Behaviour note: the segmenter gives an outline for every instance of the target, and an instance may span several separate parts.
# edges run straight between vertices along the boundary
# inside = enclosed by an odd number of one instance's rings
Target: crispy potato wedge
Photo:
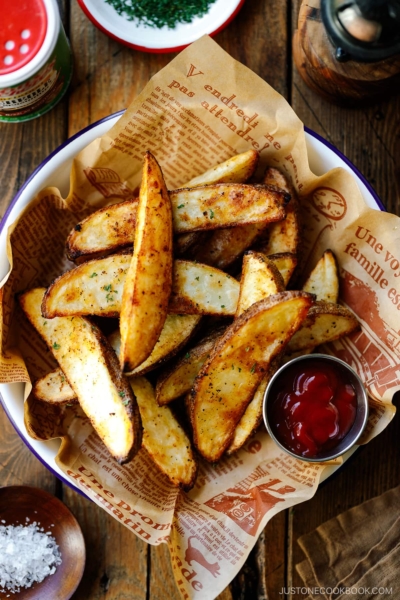
[[[191,188],[218,183],[240,183],[244,182],[250,178],[256,170],[259,160],[258,152],[254,150],[250,150],[234,156],[212,168],[200,175],[190,180],[184,187],[191,187]]]
[[[189,392],[196,377],[215,344],[217,339],[221,336],[225,328],[220,328],[204,338],[195,346],[187,351],[183,357],[159,375],[156,386],[156,397],[157,401],[160,406],[167,404],[177,398]]]
[[[282,276],[274,263],[263,254],[250,251],[244,255],[243,262],[240,293],[236,316],[237,318],[254,303],[271,295],[282,292],[285,288]],[[234,437],[226,453],[231,454],[241,448],[254,433],[262,421],[262,406],[265,390],[269,380],[280,364],[281,352],[278,357],[274,359],[256,390],[252,399],[246,408],[235,430]]]
[[[305,291],[315,294],[317,300],[333,303],[337,303],[339,295],[339,281],[336,258],[332,251],[328,249],[325,252],[309,275],[302,288]]]
[[[268,255],[284,252],[298,253],[300,241],[299,205],[296,192],[293,187],[284,175],[277,168],[271,167],[266,170],[264,177],[263,183],[270,185],[274,185],[290,194],[291,198],[286,207],[286,219],[278,223],[272,224],[268,230],[269,235],[266,243],[260,246],[259,250]]]
[[[38,399],[52,404],[56,404],[60,405],[79,402],[78,401],[76,394],[69,384],[63,372],[59,367],[57,369],[49,373],[37,380],[33,386],[32,393]]]
[[[173,209],[174,232],[179,232],[214,229],[254,223],[279,221],[285,218],[285,193],[278,191],[272,190],[267,186],[261,184],[253,185],[241,183],[222,183],[194,188],[183,188],[169,192]]]
[[[142,375],[158,367],[179,352],[182,347],[190,340],[201,320],[201,316],[197,315],[178,315],[172,314],[167,316],[159,338],[156,343],[149,357],[127,375]],[[120,332],[117,330],[109,336],[109,340],[116,353],[119,354],[120,350]]]
[[[195,446],[205,459],[212,462],[217,461],[229,446],[234,435],[235,429],[271,362],[284,348],[303,321],[313,301],[312,295],[302,292],[282,292],[254,304],[237,319],[233,323],[218,342],[196,379],[191,394],[191,420],[193,428]]]
[[[144,429],[143,438],[143,445],[157,466],[168,478],[172,484],[186,491],[192,488],[195,482],[198,467],[196,458],[193,452],[190,440],[168,406],[159,406],[156,401],[154,390],[151,384],[144,377],[136,378],[131,377],[130,383],[138,402]]]
[[[360,327],[357,319],[352,312],[343,306],[336,304],[318,301],[311,307],[306,319],[300,328],[294,335],[290,341],[286,349],[287,353],[298,352],[307,349],[312,349],[320,345],[337,339],[354,331]]]
[[[174,267],[174,273],[173,286],[168,309],[170,313],[187,314],[234,315],[236,310],[239,294],[239,283],[232,277],[220,270],[210,266],[183,260],[176,260]]]
[[[66,252],[69,259],[75,262],[82,257],[88,259],[100,254],[108,253],[119,249],[122,247],[132,245],[134,238],[138,200],[132,199],[99,209],[80,222],[75,227],[70,233],[66,242]]]
[[[276,253],[278,254],[268,255],[268,259],[274,263],[280,272],[282,276],[285,287],[286,288],[297,265],[297,260],[296,256],[292,253]]]
[[[42,306],[42,314],[47,318],[66,316],[76,316],[91,315],[107,317],[119,317],[123,290],[132,256],[121,254],[88,261],[65,273],[55,280],[46,291]],[[239,295],[239,283],[226,273],[210,266],[189,261],[175,260],[173,268],[173,284],[168,306],[168,313],[189,314],[234,315]]]
[[[249,151],[236,155],[224,162],[196,177],[189,181],[182,187],[196,187],[218,183],[243,183],[252,176],[257,167],[259,160],[258,152],[254,150]],[[200,243],[201,239],[201,232],[192,232],[190,233],[178,235],[175,241],[175,253],[179,256],[185,253],[195,243]],[[215,264],[211,262],[199,260],[208,264]]]
[[[122,371],[131,371],[149,357],[159,337],[167,317],[169,299],[172,287],[173,254],[172,217],[171,204],[160,167],[149,150],[145,155],[142,180],[140,190],[136,222],[133,257],[125,280],[122,294],[120,318],[121,347],[120,352],[120,363]]]
[[[284,219],[286,213],[284,208],[285,194],[279,190],[274,190],[262,184],[254,185],[238,183],[221,183],[195,188],[184,188],[170,192],[172,206],[174,234],[181,234],[259,222],[268,223]],[[137,217],[138,201],[134,199],[100,209],[76,225],[68,237],[66,246],[68,258],[74,261],[105,254],[130,245],[134,242]],[[182,243],[182,249],[187,248],[197,238],[193,237]]]
[[[211,236],[206,243],[197,245],[190,254],[190,257],[200,262],[211,265],[221,269],[225,269],[231,265],[249,248],[268,226],[268,223],[263,222],[224,229],[219,229],[213,232]]]
[[[281,363],[281,354],[271,362],[271,364],[257,388],[253,397],[236,427],[233,438],[226,452],[230,455],[239,450],[248,441],[251,436],[255,434],[263,419],[263,403],[265,391],[269,382],[273,375],[279,367]]]
[[[114,317],[118,317],[120,313],[123,288],[132,259],[132,254],[117,254],[104,258],[91,260],[82,264],[58,277],[47,289],[42,304],[42,312],[43,316],[50,319],[59,316],[69,316],[90,315]]]
[[[35,288],[19,296],[20,306],[29,320],[46,342],[75,393],[83,410],[90,420],[95,430],[113,457],[121,464],[129,461],[140,448],[142,437],[142,428],[139,410],[134,396],[127,380],[120,372],[117,357],[107,341],[98,328],[85,318],[81,317],[70,318],[64,317],[47,320],[41,316],[41,306],[45,290],[44,288]]]
[[[249,251],[244,255],[243,262],[239,298],[236,311],[236,317],[238,317],[254,303],[276,293],[283,292],[285,288],[282,276],[275,264],[264,255],[253,251]]]

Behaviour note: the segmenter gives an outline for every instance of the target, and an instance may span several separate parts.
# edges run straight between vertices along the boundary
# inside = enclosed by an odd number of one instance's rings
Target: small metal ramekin
[[[322,354],[309,354],[292,359],[284,364],[274,375],[271,379],[265,391],[263,403],[263,416],[265,425],[271,437],[280,448],[292,456],[301,460],[309,462],[322,462],[334,459],[342,455],[352,448],[360,437],[365,427],[368,417],[368,397],[364,386],[360,378],[357,374],[347,363],[333,356]],[[345,371],[356,391],[357,407],[355,420],[351,428],[344,438],[338,441],[338,444],[333,448],[327,451],[321,453],[316,457],[306,457],[296,454],[282,444],[276,437],[271,427],[269,418],[270,408],[273,401],[277,383],[295,363],[303,362],[305,367],[310,364],[316,366],[320,363],[336,364],[339,368]]]

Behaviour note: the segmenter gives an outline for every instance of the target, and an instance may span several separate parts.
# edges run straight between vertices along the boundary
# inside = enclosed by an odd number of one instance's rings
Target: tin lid
[[[13,72],[22,67],[33,59],[40,49],[44,41],[47,28],[47,16],[45,7],[42,0],[19,0],[18,2],[6,0],[0,0],[0,14],[3,14],[0,25],[0,46],[1,50],[0,63],[0,74],[5,74]]]
[[[48,59],[55,46],[60,27],[60,20],[56,0],[0,0],[0,12],[2,16],[0,20],[0,88],[15,85],[23,81],[36,72]]]

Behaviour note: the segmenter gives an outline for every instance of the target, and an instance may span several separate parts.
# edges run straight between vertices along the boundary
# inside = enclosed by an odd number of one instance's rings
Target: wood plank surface
[[[345,109],[329,104],[310,91],[299,76],[291,60],[291,38],[297,22],[298,0],[275,2],[247,0],[238,17],[214,39],[232,56],[246,65],[286,97],[305,124],[331,142],[353,162],[373,186],[389,211],[400,214],[400,96],[390,98],[366,109]],[[101,118],[127,107],[152,76],[171,61],[175,54],[148,54],[130,49],[107,37],[93,26],[74,0],[59,2],[74,56],[73,80],[66,96],[52,111],[40,118],[23,124],[0,124],[0,158],[1,180],[0,214],[4,214],[15,193],[41,161],[68,137]],[[78,519],[85,537],[88,557],[84,577],[72,600],[178,600],[180,596],[175,586],[167,546],[149,547],[99,507],[57,480],[24,445],[0,407],[0,486],[24,484],[41,487],[61,497]],[[305,596],[299,593],[284,593],[284,588],[301,587],[302,583],[294,567],[303,558],[296,539],[333,516],[398,484],[400,472],[400,457],[389,449],[397,448],[400,431],[400,419],[396,417],[389,427],[320,488],[314,498],[274,517],[268,524],[245,565],[231,584],[219,595],[218,600],[299,600]]]

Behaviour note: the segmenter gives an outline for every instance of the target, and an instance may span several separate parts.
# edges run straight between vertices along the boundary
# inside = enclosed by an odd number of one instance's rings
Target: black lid
[[[387,58],[400,52],[400,0],[321,0],[322,20],[329,36],[338,50],[336,59],[341,60],[354,59],[363,62],[373,62]]]

